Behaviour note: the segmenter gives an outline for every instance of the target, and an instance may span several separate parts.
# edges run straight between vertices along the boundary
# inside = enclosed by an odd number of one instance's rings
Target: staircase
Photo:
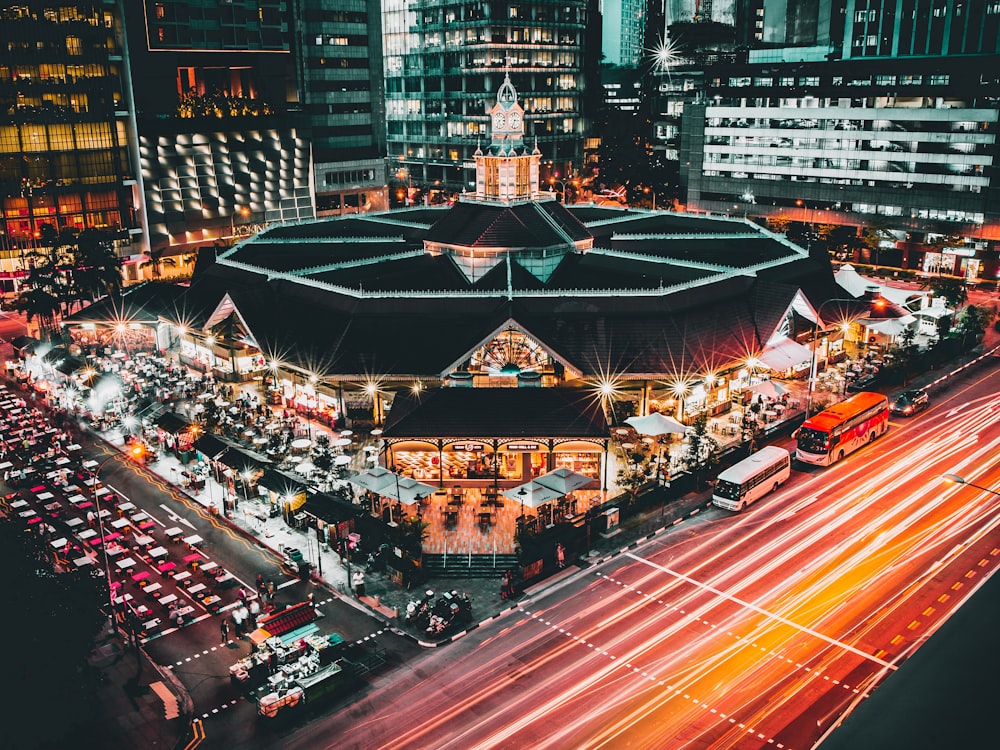
[[[471,555],[453,554],[446,555],[438,554],[424,554],[423,559],[423,570],[431,578],[499,578],[506,569],[519,569],[519,563],[517,555],[511,554],[475,554]]]

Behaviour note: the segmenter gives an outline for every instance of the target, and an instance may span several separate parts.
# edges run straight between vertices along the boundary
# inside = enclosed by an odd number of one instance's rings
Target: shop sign
[[[537,443],[508,443],[505,447],[507,451],[523,451],[525,452],[536,451],[540,448]]]
[[[971,257],[975,256],[977,250],[973,247],[957,246],[953,246],[951,247],[944,247],[941,252],[945,255]]]
[[[450,446],[450,449],[454,451],[469,451],[471,452],[483,450],[483,444],[479,443],[458,443]]]

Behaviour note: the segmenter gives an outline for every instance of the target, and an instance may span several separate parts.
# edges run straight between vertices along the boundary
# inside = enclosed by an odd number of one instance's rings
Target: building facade
[[[382,13],[388,160],[391,178],[399,190],[412,191],[415,184],[423,187],[429,200],[444,192],[474,191],[474,151],[489,137],[487,109],[507,70],[516,76],[525,112],[526,140],[537,144],[542,156],[543,180],[552,174],[571,175],[581,166],[586,122],[584,104],[588,84],[586,56],[597,52],[586,48],[588,25],[597,21],[592,11],[596,4],[585,0],[535,0],[518,4],[428,0],[382,0]]]
[[[129,155],[130,129],[126,63],[123,52],[120,19],[113,5],[97,3],[45,3],[25,2],[0,9],[0,282],[4,291],[13,291],[25,268],[24,252],[35,246],[46,223],[57,230],[103,229],[111,232],[123,254],[129,254],[141,230],[136,208],[139,203],[134,164]]]

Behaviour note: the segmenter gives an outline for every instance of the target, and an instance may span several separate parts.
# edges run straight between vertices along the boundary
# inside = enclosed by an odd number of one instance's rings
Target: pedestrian
[[[559,569],[563,569],[565,566],[565,548],[561,542],[557,543],[556,550],[556,557],[557,565]]]
[[[241,602],[245,604],[247,600],[247,593],[241,586],[238,590],[238,596]]]
[[[223,618],[220,625],[221,633],[221,642],[224,646],[229,640],[229,624],[227,619]]]
[[[511,579],[510,570],[504,572],[502,579],[501,592],[501,596],[504,600],[510,597],[510,593]]]
[[[242,633],[242,621],[241,614],[239,608],[238,608],[233,611],[232,616],[234,624],[234,630],[236,637],[241,637]]]
[[[269,580],[267,583],[267,593],[269,600],[273,602],[275,594],[275,585],[273,581]]]
[[[263,596],[265,592],[265,581],[262,574],[258,572],[256,580],[256,588],[259,595]]]

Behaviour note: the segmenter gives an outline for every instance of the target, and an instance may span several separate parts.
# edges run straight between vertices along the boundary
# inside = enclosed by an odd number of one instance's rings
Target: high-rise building
[[[647,6],[650,0],[605,0],[603,4],[602,21],[602,45],[603,63],[614,66],[633,68],[638,67],[643,56],[643,49],[647,18]]]
[[[475,190],[473,153],[488,136],[488,106],[508,70],[516,81],[525,111],[526,141],[539,147],[544,173],[568,175],[581,166],[586,126],[584,103],[588,87],[598,85],[586,75],[589,55],[597,57],[597,50],[586,50],[588,24],[596,22],[594,0],[534,0],[506,5],[470,0],[382,0],[383,43],[388,154],[391,171],[401,187],[424,186],[430,199],[439,190],[462,192]]]
[[[4,291],[13,291],[14,279],[24,272],[23,250],[35,244],[45,223],[58,230],[98,228],[111,231],[123,254],[129,253],[130,241],[140,231],[135,209],[138,201],[134,173],[128,156],[129,125],[125,67],[119,21],[113,5],[88,2],[34,2],[27,0],[0,9],[0,272]]]
[[[380,4],[356,0],[293,0],[293,50],[298,72],[301,105],[309,126],[318,215],[330,215],[388,208],[386,171],[385,114],[382,77]]]

